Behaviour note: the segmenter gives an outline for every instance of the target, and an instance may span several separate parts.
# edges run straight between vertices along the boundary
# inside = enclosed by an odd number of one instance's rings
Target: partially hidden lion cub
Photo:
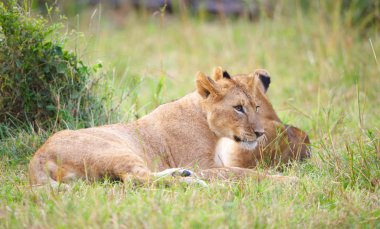
[[[264,175],[249,169],[221,167],[215,163],[215,148],[218,141],[223,137],[240,141],[247,149],[252,149],[263,135],[264,129],[258,118],[261,112],[251,92],[239,80],[222,78],[216,82],[202,73],[198,73],[196,79],[196,92],[191,93],[176,101],[161,105],[149,114],[136,121],[126,124],[117,124],[77,130],[64,130],[53,135],[37,150],[30,162],[29,167],[30,180],[32,185],[37,185],[49,183],[54,186],[75,179],[97,180],[106,177],[118,179],[125,181],[132,179],[144,182],[153,180],[157,176],[180,174],[189,178],[196,175],[186,170],[170,169],[181,167],[196,167],[200,169],[199,175],[201,179],[206,179],[251,176],[258,178],[267,178],[284,181],[290,180],[294,181],[295,177],[290,177],[275,175]],[[251,77],[252,82],[255,78]]]
[[[230,78],[244,86],[249,93],[249,95],[253,97],[260,114],[257,118],[264,130],[263,135],[258,141],[258,147],[251,149],[244,147],[239,142],[243,139],[235,139],[235,141],[224,138],[219,141],[216,151],[215,158],[217,165],[231,167],[254,168],[258,162],[263,162],[269,165],[276,165],[285,164],[295,160],[302,160],[311,156],[310,143],[308,135],[303,131],[293,126],[289,126],[281,122],[267,96],[266,95],[267,90],[271,81],[269,74],[266,70],[260,69],[256,70],[253,74],[241,74],[231,76],[225,71],[218,69],[214,74],[213,79],[217,82],[225,78]]]

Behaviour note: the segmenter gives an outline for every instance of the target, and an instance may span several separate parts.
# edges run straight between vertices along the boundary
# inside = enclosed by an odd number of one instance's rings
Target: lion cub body
[[[67,130],[56,133],[45,142],[38,150],[30,162],[29,169],[31,184],[36,185],[48,183],[55,184],[76,179],[98,180],[106,176],[123,180],[133,179],[144,180],[151,180],[155,172],[170,168],[188,166],[201,168],[201,178],[208,179],[215,177],[227,178],[233,174],[237,177],[248,175],[253,175],[257,177],[271,177],[248,170],[233,168],[215,168],[214,153],[217,141],[222,137],[244,139],[249,143],[257,140],[254,134],[262,130],[255,111],[256,104],[254,100],[240,83],[231,79],[222,80],[217,82],[199,72],[196,80],[197,92],[192,93],[176,101],[162,105],[144,117],[128,124],[118,124],[78,130]],[[243,116],[236,109],[236,105],[243,107],[247,115]],[[283,180],[284,177],[272,176],[271,178]],[[222,72],[218,68],[216,72]]]
[[[275,160],[274,154],[280,152],[284,161],[298,157],[295,153],[301,150],[300,159],[309,152],[303,147],[308,140],[305,133],[293,127],[289,128],[282,124],[265,94],[268,84],[267,79],[256,73],[252,75],[244,75],[231,77],[223,73],[221,68],[216,68],[213,76],[215,81],[202,73],[198,73],[196,82],[197,90],[176,101],[159,106],[151,113],[136,121],[126,124],[117,124],[78,130],[67,130],[59,132],[50,137],[37,151],[30,162],[29,167],[30,180],[32,185],[37,185],[49,183],[55,185],[77,179],[95,180],[109,177],[123,180],[136,179],[140,181],[148,181],[155,177],[170,174],[177,171],[169,168],[187,167],[198,168],[200,179],[226,179],[250,176],[258,179],[267,178],[282,181],[293,181],[297,178],[281,176],[261,174],[249,168],[254,167],[258,158],[264,154]],[[228,161],[220,157],[220,149],[230,156]],[[222,139],[228,139],[228,146],[218,144]],[[281,139],[279,145],[269,144],[277,139]],[[282,134],[277,131],[287,133]]]

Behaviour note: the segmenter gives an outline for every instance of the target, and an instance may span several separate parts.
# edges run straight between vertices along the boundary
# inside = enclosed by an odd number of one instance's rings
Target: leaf
[[[61,62],[56,66],[57,70],[57,73],[64,74],[67,70],[67,66],[65,62]]]
[[[47,65],[44,65],[43,70],[45,73],[49,73],[50,72],[50,68],[49,65],[45,64]]]
[[[57,107],[53,105],[48,105],[47,104],[46,109],[50,111],[54,111],[58,109],[55,108]]]
[[[63,52],[62,51],[62,47],[58,46],[54,46],[54,49],[57,55],[62,56]]]

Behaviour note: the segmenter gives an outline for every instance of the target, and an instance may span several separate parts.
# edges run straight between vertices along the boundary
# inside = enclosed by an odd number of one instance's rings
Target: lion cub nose
[[[260,131],[256,131],[253,133],[255,133],[257,138],[263,135],[265,133]]]

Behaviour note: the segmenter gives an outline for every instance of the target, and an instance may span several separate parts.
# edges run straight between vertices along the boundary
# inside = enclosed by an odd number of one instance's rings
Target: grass
[[[291,15],[277,13],[273,19],[263,19],[256,24],[241,20],[219,22],[185,17],[181,19],[166,16],[162,19],[159,14],[142,18],[135,15],[129,15],[121,26],[116,26],[98,11],[83,14],[76,22],[69,21],[68,28],[74,27],[84,32],[86,39],[78,35],[69,45],[90,62],[102,61],[109,71],[109,85],[113,85],[117,93],[115,100],[120,101],[123,113],[118,121],[126,122],[149,112],[161,103],[180,97],[194,90],[194,78],[196,71],[201,70],[209,73],[214,66],[221,65],[232,74],[252,72],[256,68],[267,68],[273,77],[268,94],[282,121],[299,127],[309,133],[313,146],[312,158],[304,163],[297,163],[292,167],[285,170],[284,174],[297,175],[301,181],[295,186],[278,184],[268,181],[259,182],[247,180],[236,183],[211,183],[209,190],[198,187],[184,187],[178,184],[170,188],[145,186],[136,188],[118,183],[106,182],[89,183],[76,181],[68,191],[52,190],[48,188],[32,189],[28,185],[27,163],[34,151],[52,134],[48,131],[36,133],[31,130],[9,130],[9,137],[0,143],[0,228],[109,228],[181,228],[236,228],[351,227],[376,228],[380,227],[380,107],[379,89],[380,85],[380,39],[378,31],[370,31],[364,35],[353,27],[347,18],[338,17],[336,11],[328,13],[317,11],[305,14],[296,7]]]

